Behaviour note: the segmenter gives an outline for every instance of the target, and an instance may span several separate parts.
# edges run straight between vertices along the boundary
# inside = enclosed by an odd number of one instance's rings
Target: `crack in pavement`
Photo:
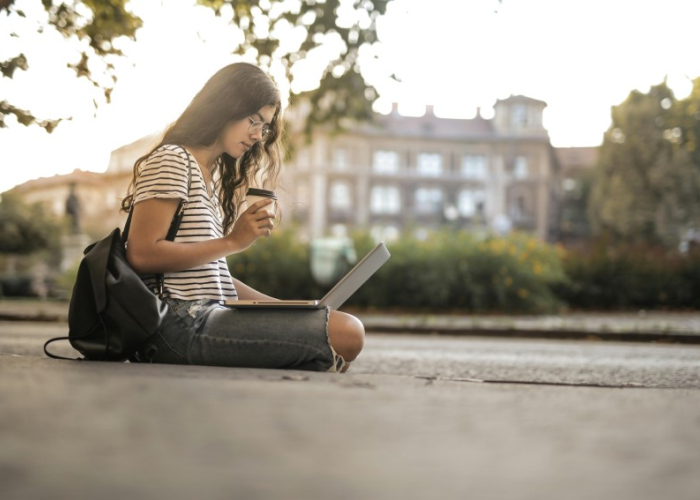
[[[586,387],[605,388],[649,388],[658,389],[659,387],[632,382],[623,384],[609,384],[565,382],[533,381],[498,379],[457,378],[433,376],[415,376],[415,378],[427,380],[426,385],[430,385],[435,381],[458,382],[480,383],[501,384],[541,385],[558,386]]]

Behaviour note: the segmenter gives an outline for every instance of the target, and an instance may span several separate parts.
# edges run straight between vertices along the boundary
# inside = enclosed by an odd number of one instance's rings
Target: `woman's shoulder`
[[[149,156],[149,160],[159,160],[170,159],[175,161],[180,160],[183,164],[187,164],[188,154],[184,147],[176,144],[163,144],[156,148]]]

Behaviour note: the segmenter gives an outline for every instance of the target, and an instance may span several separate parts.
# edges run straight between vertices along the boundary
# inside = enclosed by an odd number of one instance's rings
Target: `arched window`
[[[342,211],[352,210],[352,200],[351,187],[347,182],[341,181],[335,181],[331,183],[330,190],[330,207],[335,210]]]

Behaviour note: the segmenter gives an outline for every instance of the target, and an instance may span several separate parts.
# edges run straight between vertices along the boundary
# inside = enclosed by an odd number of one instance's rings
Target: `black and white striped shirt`
[[[171,199],[175,198],[188,200],[180,227],[174,241],[180,243],[190,243],[223,237],[223,226],[217,197],[211,198],[207,191],[205,181],[193,155],[177,145],[164,145],[156,150],[146,161],[137,179],[134,194],[134,203],[154,198]],[[164,296],[187,300],[211,299],[220,301],[237,299],[237,294],[225,259],[223,257],[217,261],[210,262],[191,269],[164,274]],[[156,275],[143,275],[142,278],[150,289],[156,289]],[[188,166],[191,161],[192,179],[189,193],[187,192],[188,174]]]

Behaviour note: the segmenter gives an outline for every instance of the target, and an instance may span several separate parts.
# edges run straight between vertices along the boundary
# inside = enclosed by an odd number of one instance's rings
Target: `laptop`
[[[224,305],[235,308],[282,308],[321,309],[328,306],[332,309],[337,309],[367,281],[389,258],[390,254],[384,243],[380,242],[359,262],[320,300],[227,300]]]

